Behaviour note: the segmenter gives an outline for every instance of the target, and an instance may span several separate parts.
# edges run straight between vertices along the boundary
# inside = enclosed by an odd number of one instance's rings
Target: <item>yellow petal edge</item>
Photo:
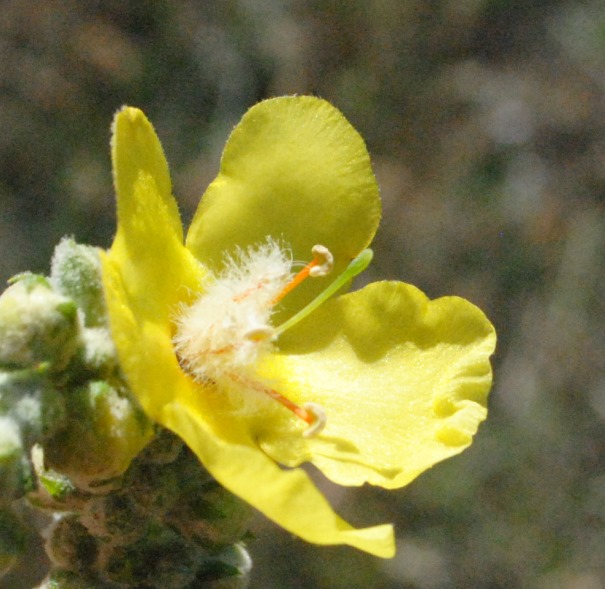
[[[276,460],[292,467],[303,461],[311,461],[330,479],[341,485],[360,485],[366,482],[388,488],[401,487],[438,462],[459,453],[470,445],[480,423],[487,415],[486,403],[492,377],[489,359],[495,348],[496,338],[493,326],[476,306],[458,297],[445,297],[431,301],[414,286],[398,282],[380,282],[330,301],[291,331],[281,345],[281,352],[267,361],[263,367],[266,377],[278,383],[279,389],[296,403],[315,402],[320,404],[329,417],[322,435],[315,438],[287,438],[275,427],[266,429],[260,439],[262,448]]]

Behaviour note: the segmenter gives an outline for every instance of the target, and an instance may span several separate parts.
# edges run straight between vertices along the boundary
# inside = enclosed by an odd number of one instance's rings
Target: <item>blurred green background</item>
[[[0,11],[0,279],[24,270],[46,272],[53,247],[64,234],[107,248],[114,229],[114,208],[108,151],[109,125],[115,110],[124,103],[142,107],[156,126],[171,164],[175,191],[187,221],[215,171],[227,133],[249,106],[264,97],[295,93],[319,95],[339,107],[366,139],[384,199],[384,220],[374,245],[376,256],[368,279],[395,278],[416,284],[432,297],[450,294],[465,296],[484,309],[500,331],[490,415],[469,451],[423,475],[407,488],[393,493],[370,488],[345,490],[321,484],[342,515],[359,525],[395,521],[400,549],[394,561],[382,561],[344,547],[325,548],[304,544],[259,516],[250,548],[255,566],[250,588],[401,589],[483,588],[594,589],[605,587],[605,209],[605,4],[600,0],[357,0],[59,1],[1,0]],[[3,581],[6,588],[31,587],[38,572],[33,555],[22,569]]]

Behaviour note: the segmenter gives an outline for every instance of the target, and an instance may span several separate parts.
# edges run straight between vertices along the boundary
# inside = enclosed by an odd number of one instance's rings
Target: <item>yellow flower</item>
[[[344,485],[375,484],[389,489],[404,486],[429,467],[467,448],[486,413],[485,401],[492,381],[489,357],[495,346],[495,330],[479,309],[459,297],[446,297],[431,301],[415,287],[397,282],[379,282],[353,293],[332,297],[295,324],[284,323],[328,287],[337,275],[346,281],[359,270],[347,269],[349,263],[366,265],[369,254],[360,254],[374,235],[380,216],[379,194],[363,140],[336,109],[318,98],[286,97],[264,101],[250,109],[229,137],[218,176],[206,190],[185,241],[163,151],[154,130],[141,111],[126,107],[115,116],[112,153],[118,215],[118,230],[112,248],[103,255],[104,286],[112,331],[125,377],[149,417],[180,435],[216,480],[292,533],[317,544],[347,544],[384,558],[394,555],[393,529],[389,524],[357,530],[338,517],[299,465],[309,461],[334,482]],[[335,265],[328,277],[322,270],[293,289],[292,260],[309,260],[316,245],[314,266]]]

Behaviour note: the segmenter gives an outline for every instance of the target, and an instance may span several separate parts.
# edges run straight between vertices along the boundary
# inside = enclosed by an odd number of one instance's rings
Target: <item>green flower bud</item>
[[[51,281],[57,291],[73,300],[82,311],[84,315],[84,322],[86,327],[98,327],[107,325],[102,283],[100,261],[97,248],[78,244],[72,238],[64,238],[55,249],[51,265]]]
[[[87,328],[82,331],[83,341],[82,360],[86,369],[101,376],[108,376],[117,369],[118,363],[116,350],[108,328],[99,327],[94,328]]]
[[[111,493],[105,496],[94,497],[84,506],[80,521],[89,531],[95,537],[106,540],[110,540],[113,545],[130,544],[140,538],[145,532],[148,519],[146,514],[139,509],[134,499],[127,493]]]
[[[79,343],[79,324],[76,305],[69,299],[53,291],[47,280],[40,276],[28,274],[20,276],[0,297],[0,365],[6,368],[20,368],[47,364],[51,370],[58,371],[65,367],[76,351]]]
[[[6,416],[0,416],[0,462],[11,461],[13,456],[20,456],[23,448],[22,445],[20,430],[19,426],[13,418]]]
[[[184,536],[200,545],[213,551],[232,544],[241,539],[247,531],[253,512],[251,506],[234,495],[216,482],[200,464],[197,458],[189,449],[185,448],[171,469],[180,477],[173,489],[165,488],[176,500],[165,516],[167,521]],[[156,488],[162,487],[158,482]]]
[[[250,506],[215,482],[207,484],[202,492],[194,495],[189,493],[181,495],[181,501],[176,509],[169,514],[169,521],[185,536],[208,548],[228,545],[240,539],[247,532],[253,511]]]
[[[183,441],[169,430],[160,427],[153,439],[140,455],[138,462],[142,464],[165,465],[170,464],[177,460],[185,447]],[[206,474],[205,480],[211,480],[210,474]],[[201,467],[198,460],[198,466],[201,471]]]
[[[168,527],[157,527],[149,530],[147,534],[137,542],[127,545],[116,547],[108,554],[103,573],[109,581],[131,587],[140,587],[163,589],[182,589],[190,584],[195,578],[198,567],[200,555],[190,544]]]
[[[252,562],[246,550],[242,544],[237,543],[210,557],[198,573],[196,581],[185,589],[197,589],[202,587],[205,589],[244,589],[248,586],[249,576],[252,566]]]
[[[65,427],[53,437],[45,447],[45,458],[49,467],[71,478],[77,486],[97,493],[107,481],[124,473],[132,460],[148,442],[152,436],[152,427],[139,408],[127,397],[120,394],[109,383],[102,381],[92,381],[66,396],[68,418]]]

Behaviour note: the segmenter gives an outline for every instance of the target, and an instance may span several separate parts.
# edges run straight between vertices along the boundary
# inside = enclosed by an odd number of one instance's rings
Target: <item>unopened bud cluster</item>
[[[156,431],[133,400],[123,380],[107,324],[97,250],[65,238],[55,250],[50,277],[28,274],[16,276],[0,298],[0,577],[15,563],[25,544],[23,528],[11,509],[14,502],[25,497],[30,503],[53,514],[54,522],[48,534],[47,551],[54,566],[42,587],[49,589],[93,589],[144,588],[180,589],[244,587],[250,562],[239,542],[246,531],[248,508],[218,486],[173,435]]]

